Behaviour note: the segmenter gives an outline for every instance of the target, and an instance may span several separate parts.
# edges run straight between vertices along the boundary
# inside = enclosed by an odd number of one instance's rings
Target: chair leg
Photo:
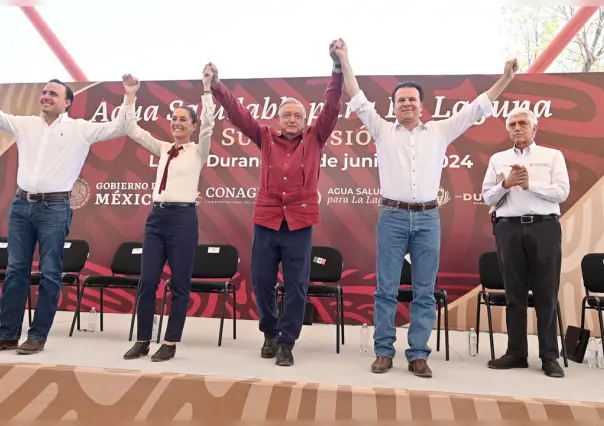
[[[477,354],[479,350],[479,345],[480,327],[481,305],[480,301],[481,297],[481,293],[479,292],[477,299],[477,306],[476,323],[475,327],[476,335],[476,344]]]
[[[218,346],[221,346],[222,340],[223,330],[224,320],[226,312],[226,306],[227,302],[228,290],[225,288],[223,291],[223,305],[220,323],[219,331]]]
[[[162,329],[163,319],[165,308],[167,297],[168,283],[166,283],[164,287],[163,297],[162,298],[162,302],[158,326],[157,339],[157,343],[160,343]]]
[[[79,316],[81,308],[81,303],[84,295],[85,289],[85,282],[84,284],[83,282],[82,287],[77,300],[76,307],[70,330],[69,337],[72,337],[73,333],[76,323],[77,319]]]
[[[100,304],[99,308],[100,314],[100,331],[103,332],[104,330],[104,289],[105,288],[101,287],[99,292],[100,298]]]
[[[81,289],[81,283],[78,278],[76,282],[76,289],[77,293],[76,296],[76,300],[78,300]],[[81,317],[80,313],[78,313],[77,318],[77,330],[80,331],[81,329]]]
[[[340,287],[340,310],[341,318],[340,322],[341,330],[341,344],[344,345],[345,343],[345,334],[344,329],[345,331],[344,322],[345,315],[344,312],[344,294],[342,289]]]
[[[604,352],[604,321],[602,312],[602,308],[599,302],[598,303],[597,308],[597,312],[599,320],[600,332],[603,354]]]
[[[340,333],[341,305],[340,300],[341,300],[339,292],[337,292],[336,295],[336,353],[339,354],[340,352]]]
[[[492,318],[490,301],[487,295],[485,295],[485,300],[487,308],[488,325],[489,331],[490,347],[491,355],[491,359],[494,360],[495,359],[494,342],[492,324]]]
[[[440,352],[440,343],[441,323],[441,311],[442,305],[440,300],[438,300],[437,305],[437,337],[436,350]]]
[[[132,315],[131,316],[131,323],[129,333],[129,341],[132,341],[135,322],[135,318],[137,313],[138,303],[140,292],[140,287],[141,283],[140,278],[137,285]]]
[[[236,293],[237,295],[236,289],[233,288],[232,294],[233,296],[233,338],[235,341],[236,337],[236,329],[237,311],[237,306]]]
[[[561,312],[560,305],[558,301],[557,306],[557,313],[558,321],[560,332],[561,343],[562,349],[562,353],[565,367],[568,368],[568,363],[567,350],[565,341],[564,336],[564,332]]]
[[[449,322],[448,301],[448,297],[449,296],[445,295],[444,302],[444,321],[445,343],[445,347],[446,361],[449,361],[450,357],[449,348]]]
[[[586,301],[587,297],[583,297],[582,302],[581,314],[581,318],[580,329],[582,330],[584,329],[585,321],[586,306]]]
[[[31,284],[28,287],[28,316],[29,324],[30,328],[32,324],[32,309],[31,307],[32,303]]]

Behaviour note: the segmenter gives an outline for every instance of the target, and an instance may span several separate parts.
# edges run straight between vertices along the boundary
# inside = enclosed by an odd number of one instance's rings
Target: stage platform
[[[530,369],[494,372],[486,367],[489,355],[487,334],[481,334],[481,351],[476,358],[467,355],[467,332],[450,332],[450,361],[445,360],[444,346],[439,353],[434,351],[429,363],[435,376],[431,379],[416,378],[408,370],[404,357],[407,329],[399,328],[396,356],[393,370],[379,376],[369,371],[374,355],[359,353],[360,327],[346,326],[346,342],[340,354],[335,353],[335,325],[306,325],[294,351],[295,363],[294,367],[278,367],[258,355],[263,340],[255,321],[237,321],[237,340],[232,340],[232,320],[226,320],[222,347],[217,346],[219,319],[188,318],[183,339],[173,360],[163,363],[151,363],[149,357],[132,361],[123,360],[122,355],[132,345],[128,340],[129,314],[106,314],[104,332],[75,332],[72,338],[67,337],[73,313],[59,312],[45,351],[34,356],[21,356],[13,352],[0,352],[0,420],[75,420],[113,422],[128,420],[198,420],[210,422],[249,420],[286,420],[301,421],[324,420],[458,420],[562,420],[586,422],[604,420],[604,371],[571,362],[563,380],[545,377],[536,353],[537,341],[533,335],[530,340]],[[505,335],[495,335],[497,354],[501,354],[505,346]],[[82,315],[82,327],[87,326],[87,314]],[[436,335],[434,331],[431,346],[435,349]],[[153,343],[152,352],[159,346]]]

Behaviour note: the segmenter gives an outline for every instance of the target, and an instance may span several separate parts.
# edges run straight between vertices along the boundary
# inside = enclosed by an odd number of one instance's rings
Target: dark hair
[[[197,114],[193,108],[189,106],[181,106],[175,109],[184,109],[188,111],[190,117],[193,124],[196,124],[198,120]]]
[[[424,92],[421,86],[418,84],[414,82],[410,81],[406,81],[400,83],[396,85],[392,93],[391,98],[393,103],[395,103],[395,96],[397,91],[401,88],[414,88],[418,91],[420,99],[420,102],[423,102],[424,96]]]
[[[71,88],[61,81],[57,79],[53,79],[48,82],[50,83],[56,83],[61,85],[66,88],[65,89],[66,95],[66,99],[70,101],[70,105],[66,108],[66,112],[68,112],[72,105],[74,100],[74,96],[73,92]]]

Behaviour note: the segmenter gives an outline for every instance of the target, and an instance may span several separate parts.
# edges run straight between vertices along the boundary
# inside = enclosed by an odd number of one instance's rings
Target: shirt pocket
[[[532,162],[527,166],[528,171],[529,179],[536,182],[547,184],[551,184],[552,177],[552,170],[550,164],[545,162]]]

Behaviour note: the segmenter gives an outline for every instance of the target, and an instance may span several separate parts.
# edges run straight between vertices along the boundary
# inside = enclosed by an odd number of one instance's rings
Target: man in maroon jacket
[[[264,358],[276,358],[276,364],[282,366],[293,366],[292,349],[301,331],[309,282],[310,260],[312,241],[312,226],[319,222],[318,185],[321,153],[337,122],[341,107],[343,80],[340,62],[335,54],[335,41],[330,44],[330,55],[334,63],[331,78],[325,93],[325,103],[315,122],[310,126],[306,126],[306,109],[297,99],[285,98],[278,111],[279,129],[260,124],[226,87],[219,79],[217,69],[213,64],[209,64],[213,72],[212,92],[224,108],[230,122],[261,149],[261,173],[260,186],[253,214],[254,229],[251,264],[252,282],[259,313],[259,327],[266,337],[260,354]],[[282,263],[285,290],[286,294],[282,316],[278,319],[275,310],[275,289],[279,263]]]

